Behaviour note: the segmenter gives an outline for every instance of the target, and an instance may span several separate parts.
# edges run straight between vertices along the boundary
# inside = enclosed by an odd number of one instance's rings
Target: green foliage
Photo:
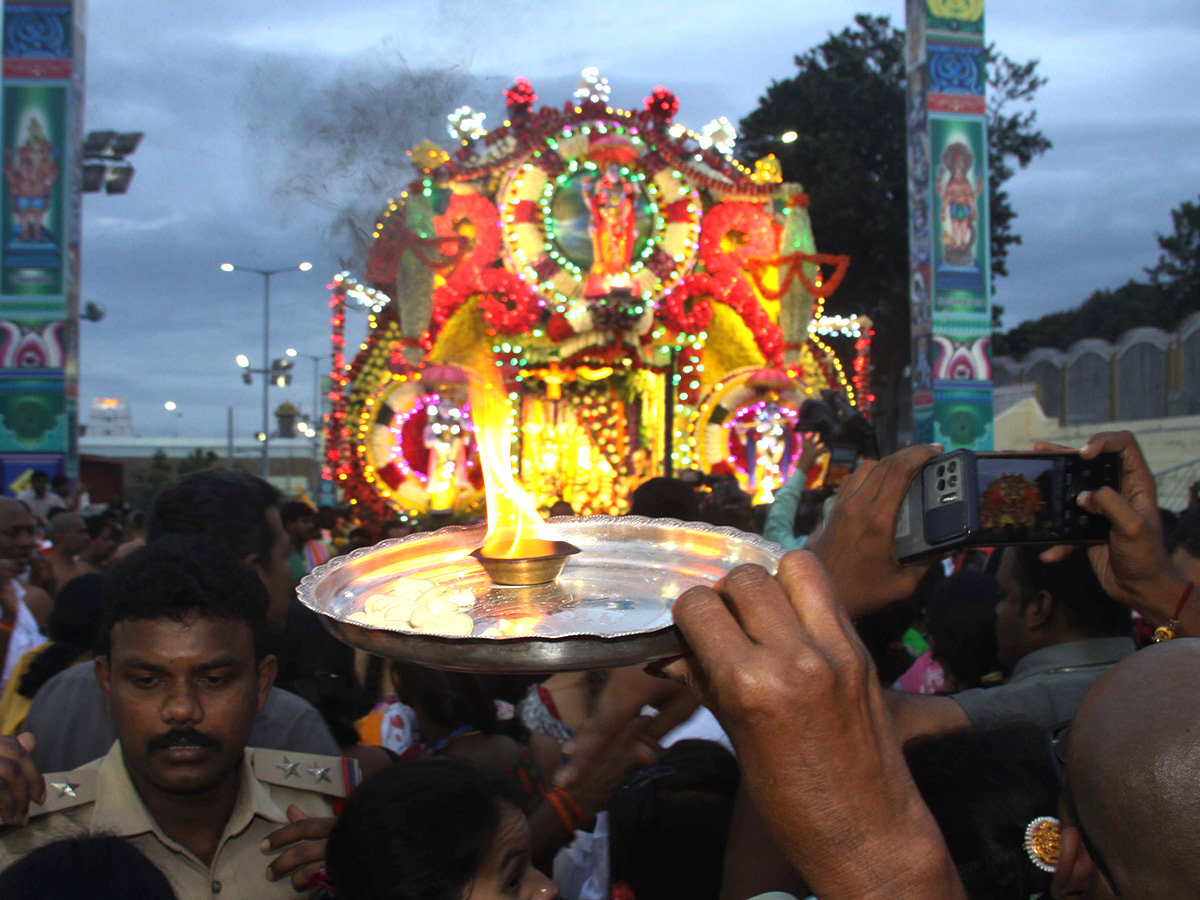
[[[996,52],[994,44],[987,48],[988,69],[989,207],[991,226],[991,263],[993,280],[1007,275],[1006,260],[1009,246],[1021,243],[1021,237],[1013,229],[1016,213],[1003,186],[1015,173],[1012,163],[1023,169],[1034,159],[1052,148],[1052,143],[1035,127],[1037,112],[1022,105],[1032,103],[1038,89],[1045,85],[1046,79],[1036,74],[1037,60],[1020,64]]]
[[[179,462],[177,468],[178,475],[182,476],[193,472],[205,470],[212,468],[219,462],[219,456],[212,450],[204,451],[200,448],[197,448]]]
[[[1156,236],[1162,253],[1157,264],[1145,270],[1150,277],[1149,283],[1130,281],[1115,290],[1097,290],[1079,306],[1023,323],[994,338],[993,351],[996,355],[1022,356],[1038,346],[1066,350],[1077,340],[1094,337],[1114,342],[1127,330],[1140,326],[1154,326],[1170,332],[1184,318],[1200,309],[1200,204],[1186,201],[1170,213],[1174,228],[1173,234]]]

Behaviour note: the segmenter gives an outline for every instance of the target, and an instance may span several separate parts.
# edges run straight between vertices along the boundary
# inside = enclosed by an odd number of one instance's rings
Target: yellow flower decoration
[[[756,160],[751,178],[754,183],[761,184],[773,183],[778,184],[783,181],[781,165],[774,154],[769,153],[767,157]]]
[[[417,144],[408,154],[416,166],[424,172],[428,172],[446,163],[450,158],[448,153],[431,140],[426,139]]]

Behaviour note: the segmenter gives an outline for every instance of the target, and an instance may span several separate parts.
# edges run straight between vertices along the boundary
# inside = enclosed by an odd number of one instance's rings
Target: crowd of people
[[[1195,687],[1200,677],[1200,599],[1189,602],[1200,567],[1200,505],[1167,517],[1157,507],[1154,481],[1132,434],[1096,435],[1081,455],[1120,454],[1121,485],[1080,495],[1078,505],[1112,523],[1105,545],[980,548],[901,566],[892,548],[907,487],[939,449],[921,445],[859,464],[835,492],[808,490],[805,473],[824,448],[806,438],[803,471],[781,488],[772,507],[754,507],[731,479],[650,479],[631,495],[631,514],[694,520],[764,533],[787,549],[774,573],[746,566],[676,599],[673,617],[691,652],[650,666],[546,676],[444,672],[378,659],[339,643],[295,596],[298,581],[333,556],[412,532],[409,522],[365,523],[282,496],[267,482],[235,469],[196,471],[163,487],[145,514],[118,510],[92,516],[78,494],[38,473],[28,493],[0,502],[0,897],[266,898],[304,896],[345,900],[684,900],[893,898],[1200,897],[1200,741]]]

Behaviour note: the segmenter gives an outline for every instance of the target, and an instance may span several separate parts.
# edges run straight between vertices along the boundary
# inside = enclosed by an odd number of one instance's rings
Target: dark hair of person
[[[187,474],[164,486],[153,500],[146,527],[146,537],[148,544],[168,534],[186,534],[207,535],[218,539],[233,553],[242,558],[253,554],[264,567],[269,567],[275,534],[266,513],[269,508],[279,504],[279,491],[262,479],[237,469],[210,469]]]
[[[614,790],[609,807],[610,839],[609,853],[611,883],[625,882],[638,900],[671,900],[680,896],[693,900],[716,900],[719,894],[726,845],[739,778],[738,764],[732,754],[718,743],[700,740],[683,740],[666,749],[655,766],[636,770]]]
[[[519,808],[520,799],[506,780],[475,765],[449,758],[397,764],[372,777],[351,794],[328,839],[326,858],[327,870],[339,900],[459,900],[478,873],[493,844],[506,807]]]
[[[51,488],[57,491],[59,487],[64,485],[69,486],[70,484],[70,478],[64,474],[58,474],[53,477],[50,482]]]
[[[103,595],[104,577],[98,574],[84,574],[69,581],[56,593],[49,619],[48,632],[52,643],[34,658],[18,684],[18,693],[32,699],[40,687],[52,677],[70,666],[81,655],[95,648],[104,617]]]
[[[1168,552],[1172,554],[1181,547],[1189,555],[1200,560],[1200,506],[1193,506],[1182,513],[1170,535],[1170,539],[1167,544]]]
[[[392,663],[393,680],[401,700],[414,708],[418,708],[433,721],[440,725],[451,728],[467,725],[485,734],[496,734],[498,730],[495,685],[488,676],[483,675],[436,670],[405,663]]]
[[[806,536],[811,534],[821,520],[823,504],[829,495],[828,491],[821,489],[806,489],[801,492],[800,499],[797,505],[792,526],[794,536]]]
[[[1174,533],[1179,524],[1180,514],[1165,508],[1159,506],[1158,510],[1161,526],[1162,539],[1164,544],[1168,549],[1168,553],[1172,552],[1174,544]]]
[[[927,610],[927,630],[932,642],[935,659],[952,674],[962,687],[979,687],[986,675],[997,668],[996,607],[999,597],[999,590],[995,576],[979,569],[965,568],[939,583]]]
[[[261,655],[268,597],[265,586],[255,570],[216,539],[205,535],[165,535],[121,560],[105,575],[104,596],[105,615],[100,638],[101,653],[110,652],[112,626],[119,622],[165,618],[179,623],[192,616],[245,622],[254,634],[256,652]]]
[[[48,511],[46,516],[46,520],[48,524],[56,519],[60,516],[67,515],[76,515],[79,513],[74,513],[63,507],[56,507]]]
[[[402,522],[397,519],[392,519],[384,522],[380,527],[380,540],[391,538],[391,531],[413,527],[408,523]]]
[[[110,519],[102,515],[97,514],[84,517],[84,522],[90,539],[95,539],[100,537],[104,532],[106,528],[115,533],[115,527]]]
[[[910,597],[887,606],[863,616],[855,621],[854,626],[864,645],[874,660],[881,683],[890,684],[900,677],[914,662],[913,656],[902,643],[903,636],[919,619],[938,585],[946,577],[941,565],[934,565],[924,574]]]
[[[280,507],[280,515],[282,523],[285,527],[291,523],[307,517],[316,518],[316,512],[310,505],[302,501],[294,500],[290,500],[283,503]]]
[[[125,839],[108,834],[61,839],[39,847],[20,858],[0,874],[0,896],[7,900],[74,900],[85,897],[89,900],[177,900],[167,876]]]
[[[1082,552],[1072,553],[1059,563],[1045,563],[1038,556],[1044,547],[1018,546],[1008,548],[1003,552],[1015,554],[1014,574],[1024,593],[1025,603],[1040,591],[1047,591],[1061,607],[1069,624],[1081,632],[1099,637],[1129,635],[1133,631],[1130,609],[1109,597],[1104,591],[1094,573],[1087,554]]]
[[[632,494],[629,514],[654,518],[675,518],[686,521],[697,521],[699,514],[699,500],[692,486],[678,479],[663,477],[655,477],[641,484]]]
[[[970,900],[1024,900],[1040,893],[1048,894],[1051,876],[1032,865],[1023,848],[1024,831],[1029,822],[1039,816],[1056,814],[1058,787],[1043,731],[1035,726],[1023,725],[988,731],[969,730],[909,741],[904,752],[915,783],[942,833]]]
[[[317,523],[320,528],[331,531],[335,530],[337,524],[337,520],[344,517],[343,511],[337,507],[325,505],[318,507],[316,514]]]
[[[50,477],[46,471],[38,469],[33,471],[30,476],[31,481],[37,479],[46,480]]]
[[[362,543],[365,545],[370,545],[374,543],[374,536],[372,530],[366,526],[358,526],[351,530],[346,537],[348,543]]]

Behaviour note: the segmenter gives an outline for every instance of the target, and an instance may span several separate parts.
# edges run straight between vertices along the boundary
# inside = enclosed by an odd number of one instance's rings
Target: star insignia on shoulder
[[[329,773],[331,768],[323,766],[314,761],[314,765],[306,770],[313,776],[316,783],[327,782],[332,783]]]
[[[77,798],[77,789],[80,784],[74,784],[66,780],[62,782],[51,782],[50,786],[58,791],[57,798],[69,797],[73,799]]]
[[[276,765],[283,771],[285,779],[291,777],[300,777],[297,771],[301,762],[290,762],[285,754],[283,762]]]

